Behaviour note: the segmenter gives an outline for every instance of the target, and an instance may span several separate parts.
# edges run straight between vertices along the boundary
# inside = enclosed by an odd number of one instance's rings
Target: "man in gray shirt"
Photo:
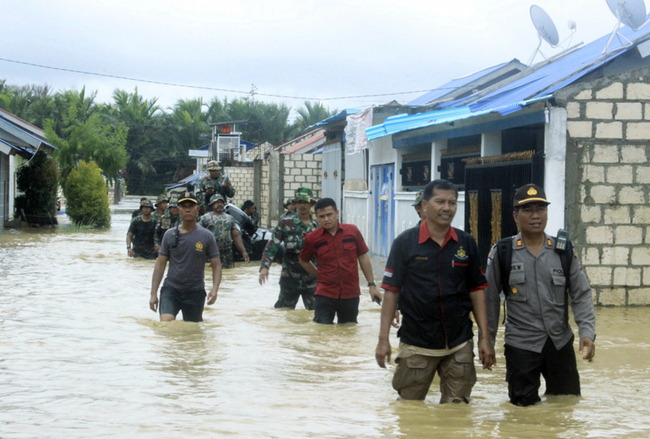
[[[512,251],[498,245],[492,248],[488,257],[487,279],[489,286],[485,291],[487,301],[489,332],[494,346],[499,319],[500,303],[500,291],[504,290],[507,307],[505,326],[506,379],[508,384],[510,402],[516,405],[527,406],[539,402],[540,375],[544,376],[547,395],[580,395],[580,384],[573,344],[574,336],[568,321],[568,294],[579,333],[579,351],[587,361],[595,356],[595,315],[590,286],[576,254],[569,255],[570,267],[568,277],[564,272],[560,248],[556,248],[557,239],[544,233],[548,217],[546,196],[542,188],[533,184],[528,184],[515,191],[513,217],[520,230],[518,235],[508,238],[504,244],[511,246]],[[503,268],[501,262],[507,253],[511,254],[509,279],[502,279]]]
[[[196,221],[199,206],[197,198],[191,192],[186,192],[177,202],[182,221],[177,227],[168,230],[163,237],[153,273],[150,303],[151,310],[160,312],[160,321],[174,321],[178,312],[182,311],[184,321],[198,322],[202,321],[202,314],[206,297],[204,279],[206,260],[209,259],[212,269],[213,285],[207,297],[208,306],[216,302],[222,271],[218,248],[213,234],[208,230],[198,225]],[[161,289],[159,306],[157,292],[168,261],[170,262],[170,269]]]

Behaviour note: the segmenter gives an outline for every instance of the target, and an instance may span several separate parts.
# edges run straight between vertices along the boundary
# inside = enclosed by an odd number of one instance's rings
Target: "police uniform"
[[[512,256],[508,285],[511,291],[506,296],[505,344],[506,348],[506,379],[509,384],[510,401],[518,405],[529,405],[539,401],[540,372],[546,379],[546,394],[567,394],[580,395],[580,386],[573,344],[574,336],[568,321],[566,279],[560,256],[555,250],[556,238],[545,234],[544,244],[538,254],[534,255],[526,246],[521,233],[511,238]],[[595,339],[595,315],[591,289],[578,257],[574,254],[571,261],[569,277],[570,288],[568,292],[575,320],[578,326],[580,338]],[[491,341],[494,346],[498,327],[501,299],[500,295],[502,283],[498,247],[494,246],[489,253],[488,260],[486,297]],[[539,187],[535,196],[546,201],[543,192]]]
[[[304,223],[300,218],[297,212],[289,212],[281,217],[273,232],[272,237],[263,253],[260,270],[265,268],[269,269],[283,242],[285,246],[285,250],[280,278],[280,291],[278,299],[274,306],[276,308],[295,308],[299,298],[302,296],[303,303],[306,309],[314,310],[314,294],[317,284],[317,278],[310,275],[300,266],[299,259],[300,252],[303,247],[306,234],[321,227],[313,217],[309,223]],[[311,192],[304,191],[305,188],[301,188],[296,191],[297,195],[302,189],[308,199],[311,199]]]

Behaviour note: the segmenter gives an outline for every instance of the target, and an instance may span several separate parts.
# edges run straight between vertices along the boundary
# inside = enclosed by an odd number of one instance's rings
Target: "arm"
[[[281,227],[282,221],[275,228],[271,238],[268,242],[263,252],[261,260],[259,280],[260,285],[263,285],[268,279],[270,268],[275,257],[280,248],[280,246],[284,237],[283,231],[283,227]]]
[[[215,257],[210,260],[212,271],[213,283],[212,288],[209,293],[207,297],[207,304],[210,305],[214,304],[216,302],[218,289],[221,281],[222,273],[222,268],[221,261],[219,257]]]
[[[167,256],[159,255],[156,261],[152,278],[152,283],[150,299],[150,309],[156,313],[158,306],[158,298],[157,294],[159,286],[165,271],[168,259]]]
[[[359,262],[362,271],[368,283],[374,283],[373,272],[372,267],[368,253],[364,253],[364,254],[358,257]],[[381,303],[382,297],[375,285],[369,286],[369,292],[372,300],[377,297]]]
[[[127,252],[128,256],[133,257],[135,256],[134,249],[133,251],[132,245],[133,233],[128,231],[126,240]]]
[[[379,339],[375,354],[378,365],[384,369],[386,366],[386,362],[390,362],[391,356],[391,348],[389,340],[390,326],[397,310],[397,305],[399,296],[398,292],[388,290],[384,290],[384,299],[382,304],[379,335]]]
[[[592,293],[587,279],[582,269],[582,266],[577,256],[574,256],[571,264],[570,275],[570,285],[571,305],[575,321],[578,327],[579,335],[580,339],[579,344],[579,350],[580,354],[584,354],[582,359],[589,360],[595,356],[595,312],[593,304]]]
[[[235,245],[242,255],[243,256],[246,263],[249,263],[250,261],[249,255],[247,253],[241,237],[239,233],[236,228],[235,230],[234,227],[231,231],[231,236]]]
[[[299,258],[299,262],[301,266],[306,272],[312,276],[317,277],[317,267],[310,261],[305,261]]]
[[[491,370],[492,365],[496,364],[495,352],[490,341],[488,326],[487,310],[484,289],[469,292],[472,304],[473,314],[479,330],[479,359],[482,364],[483,368]]]
[[[501,298],[500,294],[501,290],[501,273],[499,260],[496,246],[491,249],[488,258],[487,271],[486,275],[488,286],[485,290],[485,297],[487,309],[488,321],[488,326],[492,348],[494,347],[498,330],[499,320],[500,316]]]

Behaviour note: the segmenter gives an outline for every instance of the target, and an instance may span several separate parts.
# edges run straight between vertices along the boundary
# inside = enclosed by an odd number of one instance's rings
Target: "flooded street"
[[[494,371],[479,371],[471,405],[438,405],[437,378],[425,402],[398,401],[391,387],[392,369],[379,369],[374,359],[379,323],[379,307],[370,301],[364,287],[358,325],[318,325],[310,321],[313,315],[299,304],[297,311],[275,310],[280,266],[273,265],[269,282],[261,288],[258,283],[258,261],[225,271],[216,304],[205,309],[203,323],[158,323],[158,315],[149,310],[148,301],[154,261],[126,258],[125,236],[138,196],[113,207],[112,227],[105,231],[79,230],[65,223],[54,229],[3,230],[0,234],[0,438],[202,437],[283,438],[425,438],[436,437],[513,438],[646,438],[650,427],[650,343],[646,332],[649,308],[597,308],[596,359],[592,362],[579,361],[583,398],[551,397],[538,406],[519,408],[508,404],[503,346],[496,351],[499,364]],[[381,280],[381,261],[375,261],[375,280]],[[395,353],[398,343],[393,329],[391,343]]]

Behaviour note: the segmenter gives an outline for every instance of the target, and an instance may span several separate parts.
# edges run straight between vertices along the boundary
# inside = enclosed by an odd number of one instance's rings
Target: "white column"
[[[500,155],[502,152],[502,131],[495,131],[481,134],[481,157],[484,157]]]
[[[444,140],[436,141],[432,143],[431,166],[431,181],[442,178],[440,172],[438,169],[441,164],[442,151],[447,149],[448,143],[446,139]]]
[[[544,140],[545,159],[544,168],[544,187],[547,198],[550,203],[546,233],[553,235],[557,233],[558,229],[563,228],[565,224],[565,204],[566,196],[565,192],[566,178],[566,143],[567,121],[567,113],[565,108],[557,107],[550,108],[549,123],[545,123]]]

